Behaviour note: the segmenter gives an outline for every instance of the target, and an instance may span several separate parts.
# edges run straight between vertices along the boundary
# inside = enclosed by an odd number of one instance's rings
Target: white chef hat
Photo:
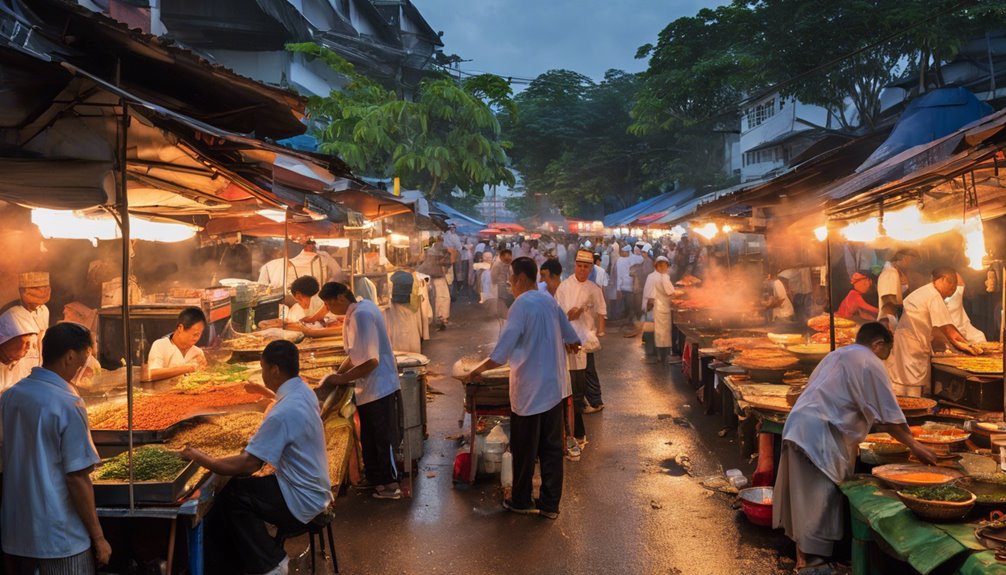
[[[35,321],[23,307],[17,306],[0,315],[0,345],[18,336],[33,334],[38,334],[39,330]]]

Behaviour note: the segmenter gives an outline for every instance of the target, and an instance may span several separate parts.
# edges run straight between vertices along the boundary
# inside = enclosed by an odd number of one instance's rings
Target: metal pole
[[[130,121],[128,105],[123,99],[121,103],[122,109],[119,131],[118,161],[120,173],[118,184],[118,208],[122,238],[122,270],[121,295],[123,343],[127,389],[127,426],[128,448],[128,479],[129,507],[131,511],[135,508],[133,452],[134,445],[133,422],[134,397],[133,392],[133,362],[130,332],[129,288],[130,282],[130,223],[128,210],[127,177],[126,163],[127,159],[127,134]]]
[[[826,227],[827,231],[826,240],[826,266],[827,264],[826,275],[827,302],[829,313],[830,350],[834,351],[836,348],[835,312],[833,303],[832,284],[832,262],[830,229]]]
[[[282,278],[282,297],[286,297],[288,283],[289,253],[289,208],[284,208],[284,233],[283,256],[284,262]],[[281,315],[281,321],[285,322],[286,318],[286,305],[280,305]]]

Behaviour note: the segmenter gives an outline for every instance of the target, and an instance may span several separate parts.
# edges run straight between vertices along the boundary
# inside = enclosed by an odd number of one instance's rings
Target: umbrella
[[[489,236],[493,236],[505,233],[503,230],[495,228],[487,228],[480,231],[478,235]]]
[[[492,224],[494,227],[506,232],[515,233],[524,232],[525,228],[521,225],[516,223],[511,223],[497,222]]]

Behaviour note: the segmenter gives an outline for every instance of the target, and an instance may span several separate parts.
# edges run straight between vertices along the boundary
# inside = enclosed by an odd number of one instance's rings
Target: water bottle
[[[512,487],[513,479],[513,460],[512,453],[508,450],[502,454],[501,473],[501,487],[508,488]]]

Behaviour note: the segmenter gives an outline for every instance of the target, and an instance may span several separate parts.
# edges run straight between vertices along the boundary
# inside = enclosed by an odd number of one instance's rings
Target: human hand
[[[187,461],[194,461],[200,452],[197,449],[187,445],[177,454],[180,458]]]
[[[581,346],[580,342],[576,342],[571,344],[566,344],[566,348],[567,352],[571,354],[576,354],[580,352]]]
[[[463,378],[462,382],[467,385],[467,384],[476,383],[482,380],[481,372],[476,369],[469,373]]]
[[[98,567],[102,567],[108,565],[112,551],[111,547],[107,540],[103,537],[99,537],[93,541],[95,560]]]
[[[915,447],[912,450],[913,454],[922,462],[929,465],[937,465],[938,459],[938,455],[932,450],[917,443]]]
[[[570,309],[567,313],[567,318],[571,321],[575,321],[580,318],[583,313],[583,309],[580,307],[575,307]]]

